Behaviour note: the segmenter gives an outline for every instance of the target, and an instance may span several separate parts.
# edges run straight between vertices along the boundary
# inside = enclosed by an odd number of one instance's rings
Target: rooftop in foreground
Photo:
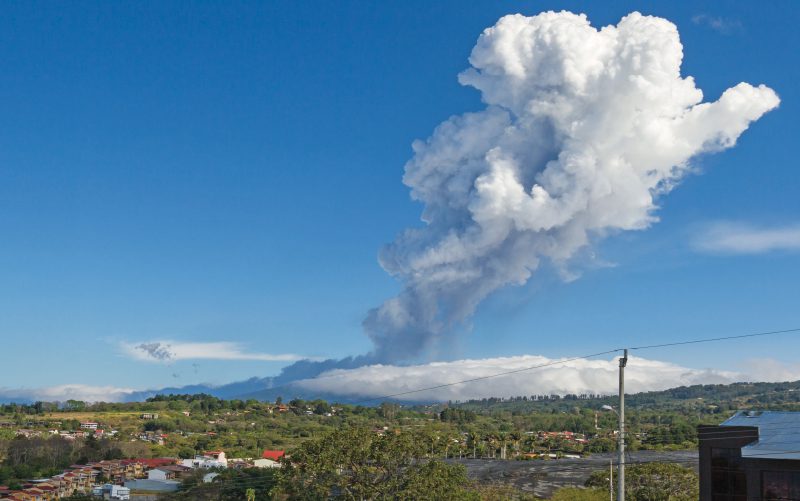
[[[758,428],[758,440],[741,448],[741,454],[743,458],[783,459],[800,459],[800,412],[752,411],[741,411],[736,414],[721,424],[721,426],[749,426]]]

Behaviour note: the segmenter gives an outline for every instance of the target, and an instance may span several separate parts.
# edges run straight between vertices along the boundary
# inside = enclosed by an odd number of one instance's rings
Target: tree
[[[398,404],[389,402],[382,402],[378,408],[378,412],[381,417],[388,419],[394,419],[400,407]]]
[[[65,410],[74,411],[82,411],[86,408],[86,404],[84,401],[69,399],[64,405]]]
[[[468,433],[468,440],[472,448],[473,458],[474,460],[477,456],[476,455],[476,451],[477,443],[480,437],[478,433],[477,432],[473,430]]]
[[[331,412],[331,406],[326,402],[322,400],[318,400],[314,408],[314,413],[318,415],[323,415]]]
[[[518,431],[514,431],[509,434],[509,438],[513,441],[515,454],[519,454],[519,444],[521,440],[523,437],[522,433]]]
[[[500,447],[501,455],[501,459],[507,459],[506,454],[507,447],[507,443],[509,438],[508,433],[504,432],[500,432],[496,435],[501,445]]]
[[[319,439],[305,442],[291,453],[291,460],[283,460],[283,466],[278,473],[278,484],[272,493],[279,499],[297,499],[301,500],[326,499],[333,496],[346,499],[478,499],[470,493],[470,485],[463,467],[432,460],[420,464],[419,460],[427,451],[427,441],[409,432],[379,435],[367,428],[348,428],[335,431]]]
[[[462,465],[451,465],[434,460],[421,465],[412,466],[400,479],[399,484],[392,494],[395,499],[442,501],[480,500],[478,493],[470,489],[466,473],[466,468]]]
[[[647,464],[632,465],[626,468],[626,498],[635,501],[696,501],[699,497],[699,481],[698,476],[692,469],[671,463],[649,463]],[[594,472],[586,482],[586,487],[595,487],[601,489],[608,489],[609,483],[609,471],[603,471]],[[617,485],[616,470],[614,476],[614,485]]]

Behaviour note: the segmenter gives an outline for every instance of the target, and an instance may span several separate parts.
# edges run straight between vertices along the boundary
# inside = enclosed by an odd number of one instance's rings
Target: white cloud
[[[745,361],[743,365],[745,371],[749,376],[748,380],[753,381],[772,381],[779,382],[800,380],[800,363],[788,363],[769,358],[753,358]]]
[[[776,92],[765,86],[740,83],[724,91],[717,101],[706,102],[691,76],[681,76],[683,49],[676,26],[665,19],[632,13],[615,25],[593,28],[586,16],[565,12],[547,12],[534,16],[508,15],[482,33],[469,57],[471,67],[459,75],[460,83],[480,91],[485,109],[452,117],[439,125],[428,139],[413,143],[414,155],[405,167],[404,181],[414,198],[424,204],[423,227],[406,230],[379,254],[382,267],[404,284],[401,292],[370,312],[363,324],[376,347],[371,359],[380,362],[409,361],[438,344],[491,293],[505,286],[525,284],[545,262],[564,270],[591,243],[616,232],[645,229],[655,222],[658,197],[672,190],[692,169],[690,163],[694,157],[731,148],[751,123],[780,104]]]
[[[19,388],[15,389],[5,388],[0,388],[0,399],[14,400],[49,401],[59,401],[63,402],[71,399],[92,402],[102,401],[107,402],[123,401],[126,395],[134,391],[129,388],[109,386],[96,386],[80,384],[66,384],[57,386],[38,388]]]
[[[136,343],[122,343],[121,346],[125,354],[137,360],[152,362],[169,362],[198,359],[227,360],[276,361],[281,362],[294,361],[309,358],[294,354],[274,354],[254,352],[248,350],[238,343],[232,342],[193,342],[171,341],[148,341]]]
[[[405,392],[530,367],[553,363],[558,360],[534,355],[483,359],[471,359],[411,366],[373,365],[348,370],[339,369],[323,373],[321,379],[303,380],[293,383],[299,387],[328,394],[369,398]],[[584,393],[616,394],[618,386],[618,358],[593,360],[589,359],[574,360],[562,364],[406,395],[398,398],[408,400],[463,400],[493,396],[502,397],[543,394],[580,394]],[[740,374],[712,369],[693,369],[666,362],[630,356],[626,373],[626,390],[632,393],[667,389],[683,385],[729,383],[740,380]]]
[[[722,34],[730,34],[742,30],[742,22],[717,16],[713,16],[706,14],[697,14],[691,19],[694,24],[701,25],[705,25]]]
[[[709,253],[736,254],[757,254],[775,251],[800,251],[800,224],[784,226],[760,227],[745,223],[721,222],[709,225],[694,238],[693,246],[699,251]]]
[[[411,366],[373,365],[348,370],[338,369],[322,373],[322,378],[296,381],[292,385],[308,391],[310,395],[316,392],[357,399],[377,397],[556,362],[560,360],[534,355],[440,362]],[[616,394],[618,382],[618,358],[577,360],[538,369],[397,397],[402,400],[427,400],[442,401],[489,397],[505,397],[542,394]],[[724,384],[739,381],[800,381],[800,364],[790,364],[767,358],[746,360],[740,373],[709,368],[703,369],[688,368],[672,363],[630,356],[626,372],[626,390],[631,393],[662,390],[684,385],[705,384]],[[109,402],[128,401],[137,390],[125,387],[65,384],[50,387],[34,388],[0,388],[0,400],[61,401],[72,399],[93,402],[102,401]]]

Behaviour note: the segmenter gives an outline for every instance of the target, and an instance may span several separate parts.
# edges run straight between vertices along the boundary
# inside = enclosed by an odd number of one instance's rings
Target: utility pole
[[[619,424],[618,451],[619,456],[618,461],[618,501],[625,501],[625,457],[624,453],[625,445],[625,415],[624,398],[625,394],[624,387],[624,370],[626,366],[628,358],[628,350],[625,348],[623,357],[619,359],[619,412],[618,410]]]

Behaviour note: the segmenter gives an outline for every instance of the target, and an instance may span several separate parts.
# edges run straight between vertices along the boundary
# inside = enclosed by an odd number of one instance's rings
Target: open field
[[[616,453],[599,453],[580,459],[536,460],[524,461],[481,459],[448,460],[452,463],[464,464],[470,478],[483,484],[494,483],[510,485],[520,490],[544,497],[552,495],[558,488],[572,486],[583,486],[588,477],[595,471],[609,468],[609,460],[616,462]],[[687,467],[698,468],[698,451],[637,451],[627,454],[628,463],[649,462],[677,462]]]
[[[141,411],[97,411],[93,412],[77,411],[76,412],[64,411],[65,412],[46,413],[42,415],[43,419],[48,420],[69,420],[88,421],[105,419],[110,420],[125,418],[139,418]]]

